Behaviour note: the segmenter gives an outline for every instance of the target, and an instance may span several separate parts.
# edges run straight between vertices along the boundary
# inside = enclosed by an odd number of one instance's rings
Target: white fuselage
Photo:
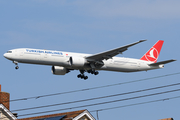
[[[25,48],[21,48],[19,49],[14,49],[4,54],[4,58],[5,57],[10,60],[19,62],[20,63],[38,64],[42,65],[61,66],[66,68],[69,69],[86,70],[91,69],[90,67],[85,65],[83,66],[72,66],[69,61],[70,57],[86,58],[86,57],[92,55],[90,54],[84,54],[80,53],[66,52],[49,50],[35,49]],[[143,60],[135,59],[120,57],[113,57],[112,59],[104,60],[103,61],[104,65],[99,68],[96,68],[96,70],[116,71],[119,72],[127,72],[146,71],[148,70],[162,68],[163,66],[164,65],[154,66],[149,66],[152,62],[145,61]]]

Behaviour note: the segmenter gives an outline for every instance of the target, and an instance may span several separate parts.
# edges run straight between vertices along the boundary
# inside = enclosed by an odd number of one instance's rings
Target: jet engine
[[[52,66],[52,70],[51,70],[54,75],[64,75],[70,71],[67,69],[67,68],[59,66]]]
[[[79,57],[70,57],[70,62],[71,66],[76,67],[83,67],[84,66],[86,62],[85,58]]]

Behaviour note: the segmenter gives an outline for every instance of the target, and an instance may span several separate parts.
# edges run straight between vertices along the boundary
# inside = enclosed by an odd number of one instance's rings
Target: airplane
[[[87,54],[79,53],[67,52],[51,50],[36,49],[28,48],[24,48],[14,49],[7,51],[8,52],[4,54],[4,57],[10,60],[16,65],[15,69],[19,69],[18,63],[38,64],[41,65],[48,65],[52,66],[51,72],[55,75],[64,75],[68,73],[73,70],[79,70],[80,72],[81,73],[77,75],[77,77],[85,80],[89,77],[84,75],[85,72],[90,73],[96,75],[98,75],[100,70],[110,71],[123,72],[131,72],[146,71],[155,69],[164,68],[164,64],[166,64],[175,61],[177,61],[173,59],[159,62],[157,62],[162,46],[164,42],[163,40],[159,40],[142,58],[138,59],[127,58],[121,57],[113,57],[119,54],[121,54],[125,51],[129,49],[128,48],[145,41],[147,40],[139,40],[138,42],[134,42],[134,43],[103,52],[95,54]]]

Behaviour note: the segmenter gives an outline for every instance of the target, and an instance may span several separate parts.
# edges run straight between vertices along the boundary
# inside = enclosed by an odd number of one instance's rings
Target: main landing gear
[[[99,73],[99,72],[94,70],[89,70],[86,72],[96,75],[100,74]]]
[[[85,80],[88,79],[88,76],[85,76],[84,73],[85,71],[84,70],[80,70],[80,73],[82,74],[77,75],[77,77]]]
[[[85,76],[84,74],[81,74],[77,75],[77,77],[85,80],[88,79],[88,76]]]
[[[88,79],[88,78],[89,77],[84,75],[85,70],[80,70],[80,73],[82,74],[77,75],[77,77],[85,80]],[[87,70],[89,71],[85,71],[92,74],[97,75],[99,74],[99,72],[94,70]]]
[[[16,70],[19,69],[18,62],[17,61],[13,61],[13,63],[17,66],[15,68]]]

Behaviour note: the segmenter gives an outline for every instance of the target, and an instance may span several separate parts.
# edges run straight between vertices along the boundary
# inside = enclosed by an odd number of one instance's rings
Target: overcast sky
[[[26,0],[6,1],[0,0],[0,45],[1,61],[0,66],[2,91],[11,93],[11,99],[15,99],[70,91],[120,83],[125,82],[180,72],[179,66],[180,36],[179,32],[180,24],[180,0],[132,0],[128,1],[122,0],[113,0],[109,1],[105,0],[93,0],[89,1],[83,0]],[[26,64],[19,64],[19,70],[15,70],[15,65],[10,61],[4,58],[3,55],[7,50],[18,48],[37,48],[64,51],[94,54],[135,42],[142,39],[147,39],[148,41],[139,44],[130,48],[118,57],[140,58],[159,40],[165,40],[164,45],[158,61],[172,59],[176,59],[179,61],[165,65],[165,68],[146,72],[127,73],[100,71],[98,76],[87,74],[90,78],[86,81],[76,78],[80,71],[73,71],[63,76],[56,76],[51,73],[51,66],[34,65]],[[137,90],[160,86],[179,83],[179,74],[175,75],[138,82],[92,90],[55,96],[36,99],[30,99],[25,101],[11,102],[10,106],[11,110],[66,102],[121,93]],[[172,117],[176,120],[180,119],[179,110],[180,112],[180,99],[174,99],[159,102],[120,108],[103,111],[98,111],[100,120],[120,119],[133,120],[131,119],[142,120],[155,120]],[[170,90],[177,89],[180,87],[178,86],[163,89],[109,98],[66,105],[33,110],[21,111],[17,112],[19,116],[25,114],[59,109],[83,105],[120,99]],[[139,103],[162,99],[169,97],[174,97],[179,96],[180,92],[176,92],[166,94],[114,103],[102,105],[81,108],[68,110],[51,112],[45,114],[50,114],[77,110],[86,109],[90,111],[95,110]],[[92,115],[96,118],[96,113],[92,112]],[[18,117],[20,118],[29,117],[29,116]],[[41,114],[31,116],[37,116]]]

